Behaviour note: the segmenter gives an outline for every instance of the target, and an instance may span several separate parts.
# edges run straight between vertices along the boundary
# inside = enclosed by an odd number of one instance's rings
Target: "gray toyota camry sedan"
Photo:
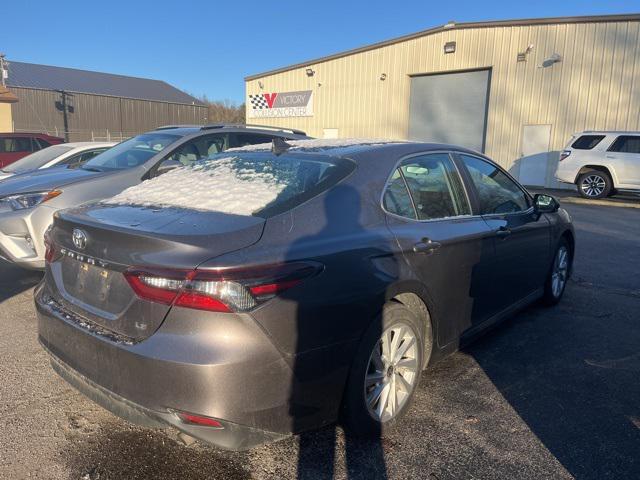
[[[531,195],[505,171],[483,155],[458,147],[425,143],[309,140],[250,147],[215,155],[136,185],[101,203],[58,212],[47,234],[46,275],[35,293],[41,343],[50,355],[54,371],[91,399],[125,419],[148,426],[172,426],[193,437],[227,449],[243,449],[338,421],[353,435],[378,435],[397,425],[409,407],[424,369],[493,325],[537,300],[551,306],[560,300],[570,274],[574,252],[574,232],[570,217],[552,196]]]

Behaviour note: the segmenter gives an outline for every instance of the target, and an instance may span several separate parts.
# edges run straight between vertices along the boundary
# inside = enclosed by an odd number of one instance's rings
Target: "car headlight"
[[[49,191],[29,193],[16,195],[7,196],[0,199],[0,211],[6,211],[10,210],[14,211],[32,208],[40,204],[58,196],[63,192],[59,190],[53,190]]]

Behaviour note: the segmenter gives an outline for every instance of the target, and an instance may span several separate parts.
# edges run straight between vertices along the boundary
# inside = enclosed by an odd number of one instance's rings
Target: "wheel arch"
[[[430,338],[430,341],[424,341],[423,364],[423,369],[427,367],[431,358],[437,339],[437,325],[432,314],[433,310],[430,306],[431,302],[425,292],[421,288],[411,283],[406,284],[397,284],[388,291],[388,301],[400,303],[408,309],[421,320],[424,327],[424,339]]]
[[[569,248],[571,257],[570,258],[571,260],[569,272],[569,275],[571,275],[573,267],[573,261],[575,257],[575,237],[574,233],[569,229],[565,229],[562,233],[559,238],[567,241]]]
[[[615,175],[615,171],[611,168],[607,166],[603,165],[595,165],[589,164],[581,167],[579,171],[578,171],[573,183],[577,185],[579,177],[590,170],[594,170],[602,172],[608,175],[612,182],[612,188],[615,188],[617,183],[617,178]]]

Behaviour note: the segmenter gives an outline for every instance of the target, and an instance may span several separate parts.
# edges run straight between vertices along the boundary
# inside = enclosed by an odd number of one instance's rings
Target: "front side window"
[[[640,136],[619,136],[614,142],[609,149],[610,151],[624,153],[629,153],[640,154]]]
[[[525,192],[510,178],[496,166],[487,161],[468,155],[460,154],[461,159],[467,168],[478,194],[480,204],[481,214],[504,214],[520,212],[527,210],[530,206],[529,198]]]
[[[59,165],[66,165],[70,168],[77,168],[93,158],[107,150],[107,148],[101,148],[99,149],[91,150],[79,153],[70,157],[59,163]]]
[[[184,165],[188,165],[200,160],[224,151],[227,147],[227,135],[221,135],[216,135],[202,136],[191,140],[181,145],[165,159],[179,162]]]
[[[471,213],[461,180],[455,167],[448,153],[435,153],[410,158],[404,161],[394,173],[388,185],[383,198],[385,208],[390,212],[406,217],[421,220],[432,220],[467,215]]]
[[[111,148],[90,160],[81,167],[86,170],[97,171],[102,171],[121,170],[136,167],[141,165],[179,139],[179,136],[163,132],[154,132],[136,136]]]

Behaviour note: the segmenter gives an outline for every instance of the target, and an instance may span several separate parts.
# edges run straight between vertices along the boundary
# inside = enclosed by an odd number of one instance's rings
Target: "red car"
[[[64,143],[64,139],[40,133],[0,133],[0,169],[34,152],[55,144]]]

